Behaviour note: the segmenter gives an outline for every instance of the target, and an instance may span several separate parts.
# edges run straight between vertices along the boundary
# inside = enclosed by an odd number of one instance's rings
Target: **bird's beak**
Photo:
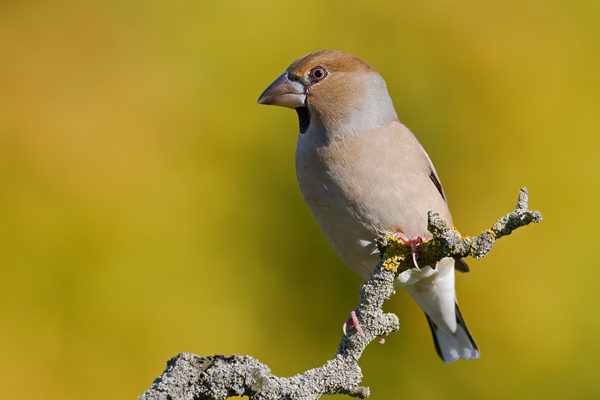
[[[261,95],[258,100],[259,104],[283,106],[283,107],[294,108],[303,107],[305,106],[306,94],[304,85],[299,81],[290,79],[287,70],[271,84]]]

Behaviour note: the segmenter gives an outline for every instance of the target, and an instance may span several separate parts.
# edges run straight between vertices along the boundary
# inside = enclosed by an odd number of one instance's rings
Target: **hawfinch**
[[[432,238],[427,229],[427,211],[435,211],[451,225],[452,220],[443,190],[431,160],[412,132],[399,121],[384,80],[370,65],[355,56],[335,51],[319,51],[298,59],[262,93],[257,103],[294,108],[299,116],[299,132],[296,154],[297,179],[304,199],[332,247],[346,264],[364,279],[368,279],[379,259],[375,238],[389,233],[401,238],[414,247],[422,240]],[[437,354],[447,363],[460,359],[478,359],[479,350],[462,317],[456,302],[454,269],[469,270],[465,263],[446,257],[433,268],[426,266],[408,270],[399,274],[396,285],[404,287],[424,311],[431,329]]]

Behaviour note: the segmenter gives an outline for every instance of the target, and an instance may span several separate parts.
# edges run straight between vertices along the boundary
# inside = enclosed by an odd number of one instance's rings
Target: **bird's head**
[[[346,53],[335,51],[319,51],[305,56],[297,60],[263,92],[258,101],[259,104],[276,105],[296,109],[300,118],[300,130],[302,134],[312,127],[324,127],[326,131],[335,134],[345,134],[368,131],[397,118],[384,81],[378,73],[368,64],[357,57]]]

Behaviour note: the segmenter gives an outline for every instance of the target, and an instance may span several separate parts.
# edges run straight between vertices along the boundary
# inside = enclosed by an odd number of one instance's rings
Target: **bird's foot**
[[[414,236],[409,239],[404,233],[400,232],[396,232],[392,235],[396,238],[402,240],[405,244],[409,245],[411,249],[411,253],[414,265],[417,271],[420,271],[417,261],[418,257],[417,246],[423,242],[425,238],[422,236]]]
[[[346,336],[346,330],[349,325],[352,324],[357,333],[359,333],[365,340],[366,338],[359,323],[357,315],[357,311],[356,309],[351,311],[351,317],[346,320],[343,326],[343,331]]]

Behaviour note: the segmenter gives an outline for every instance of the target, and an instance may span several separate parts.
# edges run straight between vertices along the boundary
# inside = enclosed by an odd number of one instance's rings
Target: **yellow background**
[[[487,259],[470,262],[472,273],[456,277],[460,307],[481,349],[481,359],[444,365],[436,356],[423,312],[401,291],[385,307],[400,316],[401,329],[382,345],[371,343],[360,362],[373,399],[588,399],[600,397],[600,301],[597,233],[600,199],[600,4],[597,0],[553,1],[279,1],[0,1],[0,397],[14,399],[132,399],[148,388],[170,357],[186,350],[200,355],[246,353],[268,364],[276,375],[289,376],[322,364],[336,352],[342,324],[357,303],[360,280],[334,254],[304,204],[295,181],[294,160],[297,120],[291,110],[256,105],[257,96],[294,60],[314,50],[333,49],[354,53],[374,66],[386,80],[401,120],[413,130],[431,156],[445,189],[456,225],[465,234],[476,235],[514,207],[520,186],[529,187],[531,208],[541,210],[545,220],[501,240]]]

